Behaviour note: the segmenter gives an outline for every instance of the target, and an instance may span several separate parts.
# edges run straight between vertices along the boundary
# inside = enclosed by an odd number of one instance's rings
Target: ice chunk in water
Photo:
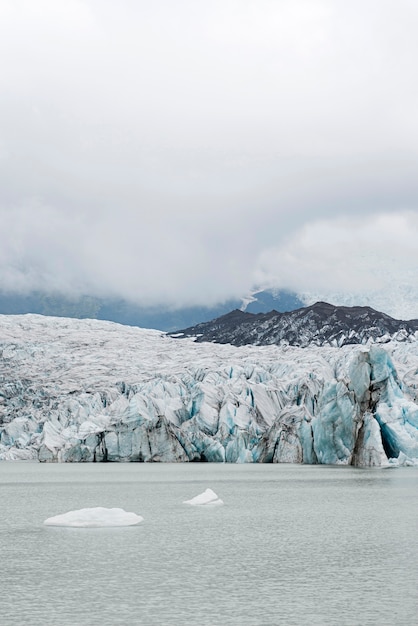
[[[96,507],[94,508],[87,508],[71,511],[67,513],[48,518],[44,522],[45,525],[54,526],[59,526],[83,528],[114,527],[130,526],[138,524],[143,521],[144,518],[132,512],[127,512],[120,508],[112,508]]]
[[[202,493],[196,496],[190,500],[185,501],[182,503],[189,504],[194,506],[207,505],[219,505],[223,504],[223,502],[212,489],[208,488]]]

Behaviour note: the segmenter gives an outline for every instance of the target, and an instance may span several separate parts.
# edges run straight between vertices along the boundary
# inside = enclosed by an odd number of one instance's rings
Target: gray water
[[[0,623],[9,626],[212,625],[297,625],[418,625],[418,468],[363,470],[345,467],[277,465],[157,464],[72,464],[0,463]],[[91,506],[120,507],[144,516],[144,522],[137,527],[104,529],[81,529],[44,527],[46,517]],[[210,508],[185,506],[182,502],[200,493],[209,486],[226,502],[224,506]]]

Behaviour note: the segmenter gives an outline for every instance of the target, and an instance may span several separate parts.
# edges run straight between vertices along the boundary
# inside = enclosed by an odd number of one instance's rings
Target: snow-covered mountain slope
[[[176,336],[195,337],[198,342],[230,343],[237,346],[249,344],[258,345],[286,344],[304,347],[311,345],[322,345],[341,346],[351,344],[365,344],[371,340],[379,342],[413,340],[418,339],[418,320],[404,321],[396,320],[383,313],[378,312],[368,307],[338,307],[322,302],[318,302],[311,306],[285,313],[275,311],[265,314],[252,314],[238,310],[208,322],[202,323],[181,331]]]
[[[44,461],[144,461],[287,462],[368,465],[385,465],[390,457],[397,457],[399,462],[418,459],[418,342],[390,343],[385,345],[301,348],[288,346],[238,347],[174,339],[162,333],[93,320],[78,320],[27,315],[23,316],[0,316],[0,459],[37,459]]]
[[[339,306],[361,306],[370,307],[383,312],[399,320],[409,320],[414,318],[418,318],[418,290],[414,285],[416,282],[416,269],[408,278],[405,283],[399,282],[399,274],[392,277],[385,277],[385,287],[380,289],[351,293],[353,292],[341,291],[321,290],[298,292],[298,297],[307,307],[318,301],[326,301]]]
[[[306,305],[295,293],[288,290],[280,289],[255,289],[248,296],[242,299],[242,305],[239,307],[241,311],[245,311],[251,313],[258,313],[267,312],[274,310],[281,312],[293,311]],[[230,310],[237,307],[232,307]],[[201,321],[207,321],[202,319]]]

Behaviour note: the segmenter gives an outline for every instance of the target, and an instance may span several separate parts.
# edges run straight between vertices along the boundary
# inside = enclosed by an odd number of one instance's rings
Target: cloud
[[[290,242],[309,249],[309,232],[320,238],[320,229],[311,223],[346,224],[346,231],[354,233],[354,224],[412,216],[418,211],[417,153],[418,125],[416,116],[418,94],[412,82],[418,50],[414,27],[418,11],[415,2],[402,0],[398,3],[321,0],[239,0],[120,1],[102,0],[3,0],[0,7],[0,54],[9,61],[3,66],[0,87],[0,217],[3,235],[0,250],[0,288],[20,290],[43,289],[126,297],[149,303],[211,303],[249,290],[255,277],[277,275],[276,255],[288,254],[295,260],[285,273],[290,287],[305,284],[305,272],[312,284],[320,286],[328,263],[341,267],[339,283],[352,290],[364,277],[359,253],[347,280],[342,268],[348,245],[343,238],[327,259],[321,253],[309,267]],[[329,237],[342,237],[341,226],[329,226]]]
[[[402,280],[411,269],[418,270],[418,250],[416,244],[418,233],[418,214],[414,212],[402,212],[363,218],[344,218],[316,221],[306,224],[281,247],[266,250],[260,255],[256,279],[259,283],[294,287],[299,291],[313,290],[359,292],[388,287],[397,275]]]

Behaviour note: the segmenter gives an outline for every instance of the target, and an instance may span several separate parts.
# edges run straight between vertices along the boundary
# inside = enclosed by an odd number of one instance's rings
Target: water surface
[[[416,625],[418,612],[418,468],[358,469],[343,467],[279,465],[155,464],[46,464],[0,463],[0,587],[1,591],[0,622],[8,626],[127,626],[146,625],[321,626]],[[144,522],[137,527],[104,529],[79,529],[44,527],[45,518],[76,509],[95,506],[120,507],[144,516]],[[210,487],[225,501],[225,506],[196,508],[181,503]]]

